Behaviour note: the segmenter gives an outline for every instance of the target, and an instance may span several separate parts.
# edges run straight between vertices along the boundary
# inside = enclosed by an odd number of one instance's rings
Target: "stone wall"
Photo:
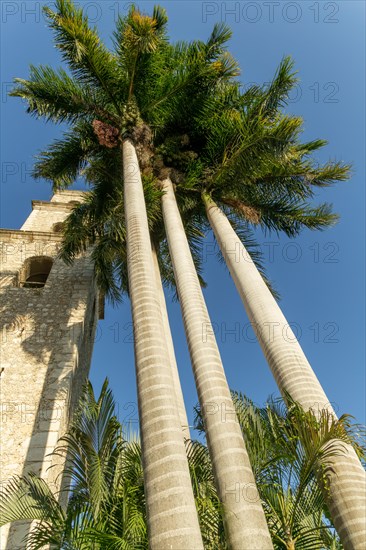
[[[98,297],[93,278],[93,267],[88,256],[79,258],[69,267],[56,258],[62,235],[51,231],[54,224],[63,221],[70,211],[70,200],[80,200],[80,192],[65,192],[54,196],[50,203],[33,202],[33,211],[21,230],[0,230],[1,271],[0,276],[1,345],[0,390],[1,407],[0,426],[1,432],[0,462],[1,482],[5,483],[14,474],[20,475],[32,471],[47,479],[56,490],[60,488],[63,464],[47,456],[54,448],[59,438],[65,431],[80,394],[81,388],[88,374],[98,313]],[[54,260],[44,288],[23,288],[19,286],[23,264],[34,256],[44,256]],[[22,540],[30,524],[15,524],[3,530],[0,548],[6,550],[24,549]]]

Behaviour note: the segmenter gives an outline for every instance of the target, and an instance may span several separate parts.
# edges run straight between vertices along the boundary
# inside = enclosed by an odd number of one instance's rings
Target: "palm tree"
[[[298,139],[303,119],[282,114],[281,109],[295,80],[290,59],[284,59],[269,89],[250,88],[245,94],[238,94],[235,87],[230,86],[212,97],[200,114],[200,119],[188,116],[182,127],[182,133],[186,132],[193,136],[191,146],[200,158],[190,166],[185,188],[180,190],[182,208],[188,200],[194,203],[197,214],[202,216],[202,204],[199,199],[200,193],[207,218],[247,311],[250,320],[278,385],[283,395],[288,394],[307,410],[311,409],[320,412],[326,407],[336,417],[322,388],[270,290],[247,250],[246,243],[251,241],[250,226],[260,226],[267,230],[283,231],[293,238],[302,228],[321,229],[334,223],[337,217],[326,203],[316,207],[309,205],[316,187],[325,187],[336,181],[347,179],[349,167],[338,163],[328,163],[318,168],[311,159],[311,153],[326,143],[320,140],[301,144]],[[331,490],[328,495],[328,504],[335,525],[346,548],[357,548],[366,538],[365,524],[366,480],[365,473],[351,446],[342,445],[342,455],[332,457],[333,470],[329,469]],[[174,151],[169,152],[174,166]],[[193,118],[192,128],[187,128]]]
[[[159,302],[155,291],[156,285],[150,286],[155,276],[151,253],[151,246],[142,185],[135,148],[130,140],[123,140],[125,216],[129,287],[134,328],[137,384],[144,467],[147,507],[149,515],[149,539],[152,548],[170,548],[174,545],[181,546],[194,543],[199,549],[202,544],[186,460],[184,454],[184,447],[176,404],[176,399],[172,398],[173,382]]]
[[[255,481],[229,390],[218,347],[191,254],[175,197],[171,179],[167,178],[163,183],[165,192],[162,198],[162,207],[168,243],[174,270],[175,278],[196,384],[198,395],[204,421],[208,447],[212,462],[218,493],[223,506],[224,519],[229,547],[236,548],[270,548],[271,544],[261,504],[258,500],[249,503],[245,496],[245,492],[249,486],[255,488]]]
[[[341,548],[340,542],[329,519],[329,514],[326,503],[326,494],[329,490],[326,473],[331,459],[339,453],[334,440],[352,445],[358,455],[365,460],[365,428],[351,423],[351,416],[343,415],[338,421],[325,409],[318,415],[310,411],[305,412],[299,404],[294,402],[287,395],[287,406],[282,399],[269,399],[265,407],[258,407],[249,399],[239,392],[233,392],[233,398],[240,425],[242,429],[275,549],[281,550],[305,549]],[[196,407],[196,426],[200,432],[204,432],[204,425],[199,407]]]
[[[76,140],[82,127],[93,131],[100,145],[117,151],[122,158],[125,214],[128,276],[134,329],[137,385],[150,544],[152,548],[169,548],[173,546],[202,548],[202,543],[173,388],[173,381],[158,299],[151,282],[155,277],[145,202],[138,159],[134,144],[133,129],[140,123],[138,103],[141,111],[153,99],[147,87],[149,80],[153,88],[160,70],[163,56],[158,57],[160,50],[166,50],[165,26],[167,20],[163,10],[155,8],[151,18],[132,8],[126,18],[118,20],[115,36],[115,53],[108,51],[101,43],[96,31],[90,28],[80,9],[76,9],[71,0],[56,0],[56,11],[45,8],[49,23],[55,34],[55,41],[71,71],[72,77],[62,70],[56,72],[49,67],[31,68],[31,80],[17,79],[18,85],[12,94],[27,99],[29,112],[56,122],[66,121],[72,125],[72,137],[69,141],[74,163],[66,168],[68,179],[73,168],[79,169],[85,162],[85,143]],[[166,94],[172,93],[172,86],[167,80],[166,71],[164,85],[168,87]]]

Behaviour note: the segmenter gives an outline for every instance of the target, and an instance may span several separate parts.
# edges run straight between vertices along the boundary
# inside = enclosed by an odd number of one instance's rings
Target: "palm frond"
[[[86,166],[89,158],[98,151],[99,147],[97,140],[90,123],[81,121],[74,125],[70,131],[64,134],[63,138],[52,143],[46,151],[40,153],[37,158],[32,174],[34,178],[43,178],[52,182],[54,190],[63,189],[73,184],[77,178],[81,175],[83,170]]]
[[[94,117],[96,113],[110,121],[112,117],[105,108],[97,91],[93,88],[85,84],[81,85],[78,81],[72,78],[62,69],[56,71],[50,67],[44,66],[35,67],[31,65],[30,70],[30,79],[26,80],[19,78],[14,79],[16,85],[9,95],[15,97],[19,97],[26,100],[28,104],[27,112],[38,117],[42,117],[49,121],[58,123],[63,122],[74,123],[80,119]]]
[[[285,106],[289,97],[289,94],[298,81],[296,76],[296,72],[293,71],[294,63],[290,56],[288,56],[283,58],[272,81],[266,90],[264,95],[263,100],[260,104],[260,112],[262,116],[269,117],[274,117],[278,111],[280,109]]]
[[[25,519],[42,521],[46,522],[61,523],[65,520],[65,514],[45,481],[31,473],[24,477],[13,477],[6,485],[4,489],[0,494],[0,509],[1,515],[0,524],[4,525],[7,523]]]
[[[79,82],[92,88],[97,88],[111,110],[116,114],[121,114],[120,107],[112,91],[118,81],[118,65],[115,57],[102,44],[95,28],[90,28],[87,17],[83,13],[82,8],[77,8],[72,0],[55,0],[56,12],[47,6],[43,8],[50,27],[54,32],[56,46],[61,52],[63,60],[67,62],[72,72]]]

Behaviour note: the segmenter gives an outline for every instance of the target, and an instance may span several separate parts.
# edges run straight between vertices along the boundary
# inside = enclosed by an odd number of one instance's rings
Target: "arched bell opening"
[[[19,277],[19,286],[23,288],[38,289],[44,287],[47,280],[53,264],[53,259],[49,257],[43,256],[35,256],[27,259],[24,264],[20,272]]]

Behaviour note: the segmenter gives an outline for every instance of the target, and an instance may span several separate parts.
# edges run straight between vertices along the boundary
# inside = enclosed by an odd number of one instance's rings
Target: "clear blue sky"
[[[243,82],[263,83],[270,79],[282,57],[289,54],[295,59],[301,82],[289,106],[290,111],[303,116],[305,121],[304,139],[325,138],[330,142],[319,156],[319,160],[337,159],[353,163],[353,179],[318,195],[331,202],[342,217],[337,226],[322,233],[305,232],[295,240],[269,235],[259,235],[269,274],[282,296],[281,307],[299,335],[300,342],[328,396],[339,413],[347,412],[365,422],[365,320],[364,316],[365,182],[365,80],[364,37],[365,5],[363,1],[311,2],[226,2],[160,1],[168,11],[171,40],[207,38],[215,21],[224,20],[234,29],[229,49],[240,62]],[[29,172],[34,154],[60,135],[61,128],[28,117],[21,101],[5,96],[13,77],[27,77],[29,63],[60,66],[60,59],[41,13],[42,2],[1,1],[1,103],[2,119],[1,142],[1,228],[19,228],[29,213],[32,199],[48,200],[52,194],[48,183],[32,181]],[[212,320],[218,327],[218,340],[230,386],[245,393],[259,404],[277,390],[259,347],[255,342],[244,311],[228,272],[209,255],[205,260],[205,277],[208,283],[205,295]],[[137,420],[132,335],[128,301],[117,309],[106,308],[106,319],[99,324],[91,371],[91,380],[98,389],[107,375],[119,405],[121,419]],[[196,395],[178,304],[169,302],[169,311],[187,409],[191,419]],[[82,3],[108,43],[116,13],[125,13],[129,2],[107,1]],[[136,2],[144,10],[150,11],[154,2]]]

